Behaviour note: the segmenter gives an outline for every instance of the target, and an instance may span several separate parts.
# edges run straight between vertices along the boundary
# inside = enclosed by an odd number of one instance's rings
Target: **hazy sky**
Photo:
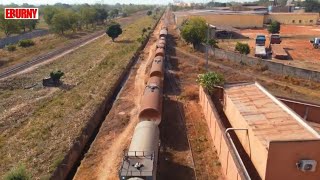
[[[32,4],[38,4],[36,5],[43,4],[54,4],[58,2],[61,2],[69,4],[76,4],[87,3],[92,4],[97,3],[102,1],[103,2],[106,4],[114,4],[116,3],[127,4],[131,3],[136,4],[156,4],[154,3],[160,4],[164,4],[173,3],[173,0],[0,0],[0,4],[8,4],[12,3],[21,4],[25,3]],[[210,0],[184,0],[184,2],[199,2],[204,3],[212,1]],[[224,2],[229,1],[231,0],[215,0],[218,2]],[[239,1],[240,2],[245,0],[233,0],[235,1]],[[249,1],[251,0],[247,0],[245,1]]]

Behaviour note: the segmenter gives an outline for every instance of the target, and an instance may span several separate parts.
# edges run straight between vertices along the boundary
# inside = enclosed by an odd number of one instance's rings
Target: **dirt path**
[[[153,33],[137,64],[135,66],[122,90],[119,95],[118,99],[103,123],[98,134],[89,151],[79,167],[74,179],[104,179],[118,179],[118,170],[123,156],[123,152],[127,147],[130,142],[134,128],[138,122],[138,113],[141,95],[143,94],[147,69],[154,56],[156,38],[158,37],[158,33],[161,26],[161,22],[156,28]]]

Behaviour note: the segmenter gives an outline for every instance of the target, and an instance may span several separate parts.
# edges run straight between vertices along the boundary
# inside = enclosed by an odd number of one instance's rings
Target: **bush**
[[[51,79],[55,82],[59,82],[61,77],[64,75],[64,72],[63,72],[59,70],[57,71],[52,71],[50,74]]]
[[[214,39],[209,39],[208,43],[211,47],[215,48],[219,48],[218,45],[218,41]]]
[[[148,10],[150,11],[147,11],[147,15],[149,16],[152,15],[152,11]]]
[[[224,79],[222,75],[218,73],[214,72],[210,72],[203,74],[199,74],[197,80],[197,82],[211,94],[213,91],[215,86],[222,85],[224,83]]]
[[[29,47],[35,45],[34,41],[30,39],[23,39],[25,40],[21,40],[18,42],[18,46],[23,47]]]
[[[138,38],[137,37],[137,41],[142,44],[146,39],[148,37],[144,36],[142,36]]]
[[[7,48],[7,50],[11,52],[16,50],[16,46],[14,45],[8,45]]]
[[[276,21],[273,21],[268,28],[268,32],[274,34],[275,33],[279,33],[280,31],[280,23]]]
[[[31,178],[29,174],[27,172],[25,168],[26,167],[22,165],[18,165],[20,166],[14,168],[7,173],[4,178],[4,180],[30,180]]]
[[[242,54],[246,54],[246,55],[250,53],[250,48],[248,44],[247,43],[243,43],[237,42],[235,49],[235,51],[237,51],[241,53]]]

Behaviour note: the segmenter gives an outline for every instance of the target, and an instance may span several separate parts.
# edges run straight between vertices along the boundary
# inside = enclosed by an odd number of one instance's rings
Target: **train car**
[[[162,39],[160,39],[159,41],[158,39],[156,46],[157,48],[161,48],[165,49],[166,43],[166,41]]]
[[[164,58],[161,56],[156,56],[153,61],[152,64],[150,72],[150,78],[154,76],[163,77],[164,65]]]
[[[167,35],[167,30],[165,29],[161,29],[159,35],[160,33],[159,37],[161,38],[162,37],[166,37]]]
[[[156,124],[159,125],[161,121],[161,117],[162,109],[161,104],[162,106],[162,92],[160,86],[160,84],[155,82],[154,79],[159,78],[159,79],[156,81],[161,83],[161,81],[160,77],[155,77],[152,79],[150,78],[142,96],[141,101],[141,109],[138,117],[140,121],[152,121]]]
[[[156,124],[150,121],[143,121],[138,123],[136,127],[128,150],[125,154],[121,167],[119,171],[119,176],[120,180],[156,180],[157,164],[158,159],[159,141],[159,129]]]
[[[165,52],[164,48],[157,48],[155,54],[155,56],[160,56],[165,57]]]

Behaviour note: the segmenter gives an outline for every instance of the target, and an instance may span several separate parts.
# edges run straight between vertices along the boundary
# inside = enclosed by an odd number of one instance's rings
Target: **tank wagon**
[[[156,176],[158,159],[158,153],[160,141],[159,138],[159,130],[158,126],[161,122],[162,112],[162,93],[164,73],[164,66],[166,43],[166,39],[168,31],[166,18],[164,19],[165,25],[161,29],[159,33],[159,38],[157,42],[157,46],[150,71],[149,79],[142,95],[140,104],[139,121],[135,129],[128,151],[124,153],[123,160],[119,172],[119,180],[156,180]]]
[[[150,72],[150,77],[156,76],[161,77],[163,77],[164,65],[163,66],[164,61],[163,63],[164,58],[161,56],[156,56],[153,61]]]
[[[155,180],[155,175],[157,170],[157,166],[159,141],[159,131],[158,126],[154,123],[150,121],[143,121],[138,123],[134,131],[133,137],[128,151],[125,155],[123,160],[119,174],[121,180],[127,179],[130,180],[136,179],[147,180]]]

